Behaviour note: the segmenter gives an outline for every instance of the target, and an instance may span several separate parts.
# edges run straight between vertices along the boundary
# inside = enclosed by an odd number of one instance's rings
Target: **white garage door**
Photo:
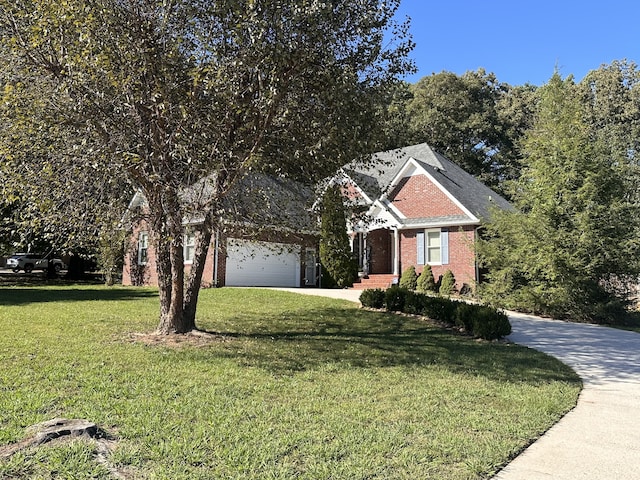
[[[227,243],[227,255],[225,285],[230,286],[259,286],[300,287],[300,246],[266,242],[259,242],[236,239],[229,239]]]

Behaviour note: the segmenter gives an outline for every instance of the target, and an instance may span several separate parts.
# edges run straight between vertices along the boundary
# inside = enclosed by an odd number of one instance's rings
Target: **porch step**
[[[360,290],[380,288],[383,289],[389,288],[393,283],[394,279],[397,279],[397,276],[392,274],[376,274],[372,275],[369,275],[368,278],[360,278],[354,283],[352,288],[355,290]]]

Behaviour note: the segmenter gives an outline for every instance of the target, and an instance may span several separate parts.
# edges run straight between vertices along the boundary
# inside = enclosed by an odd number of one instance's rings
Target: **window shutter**
[[[417,265],[425,265],[425,232],[419,232],[416,234],[417,254]]]
[[[448,230],[442,228],[441,233],[441,263],[444,265],[449,264],[449,255],[448,234]]]

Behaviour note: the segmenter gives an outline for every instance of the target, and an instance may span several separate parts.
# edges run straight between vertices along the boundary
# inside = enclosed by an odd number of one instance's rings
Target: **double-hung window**
[[[416,237],[417,249],[417,264],[420,265],[428,264],[433,265],[443,265],[449,263],[448,252],[448,230],[444,229],[428,229],[417,233]]]
[[[193,263],[195,250],[195,234],[192,232],[187,232],[184,236],[183,249],[184,259],[184,263],[190,264]]]
[[[148,260],[149,237],[148,232],[144,231],[139,233],[138,242],[138,265],[146,265]]]

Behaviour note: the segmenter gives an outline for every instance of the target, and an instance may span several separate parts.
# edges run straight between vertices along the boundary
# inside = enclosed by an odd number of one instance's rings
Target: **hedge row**
[[[441,297],[433,297],[404,288],[395,286],[385,290],[379,289],[372,289],[364,290],[360,296],[360,301],[364,307],[381,309],[385,308],[389,311],[400,312],[425,316],[452,326],[456,325],[475,337],[491,340],[501,338],[511,333],[511,325],[505,313],[490,306],[470,304]]]

